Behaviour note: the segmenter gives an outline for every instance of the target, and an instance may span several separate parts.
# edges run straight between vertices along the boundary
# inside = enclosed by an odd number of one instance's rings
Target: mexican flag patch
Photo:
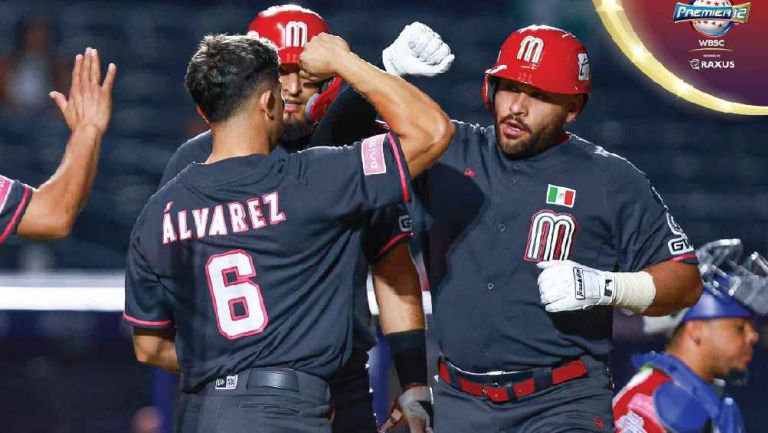
[[[568,188],[549,184],[548,187],[546,201],[547,204],[552,204],[564,206],[569,207],[573,207],[574,204],[576,191],[573,189]]]

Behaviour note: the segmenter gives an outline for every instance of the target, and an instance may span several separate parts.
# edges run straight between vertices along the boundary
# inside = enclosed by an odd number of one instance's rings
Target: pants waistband
[[[217,378],[209,382],[196,394],[206,396],[244,395],[257,393],[260,388],[261,392],[266,388],[281,389],[296,392],[325,401],[329,401],[329,389],[326,381],[318,377],[289,368],[266,367],[264,368],[252,368],[241,371],[236,374]]]
[[[486,375],[466,374],[446,360],[441,358],[438,365],[439,378],[454,388],[475,396],[483,396],[496,403],[509,402],[529,395],[567,381],[586,376],[589,372],[586,363],[580,359],[572,360],[558,366],[532,369],[519,372],[499,375]]]

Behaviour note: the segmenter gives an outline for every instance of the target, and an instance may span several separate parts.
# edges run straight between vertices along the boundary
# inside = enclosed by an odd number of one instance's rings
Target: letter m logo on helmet
[[[260,37],[268,39],[276,45],[281,64],[286,65],[296,65],[305,44],[315,36],[321,33],[329,32],[328,25],[322,17],[312,10],[295,5],[274,6],[260,12],[249,25],[248,33],[254,32]]]
[[[528,35],[524,38],[520,44],[520,47],[516,55],[517,60],[538,64],[541,58],[541,55],[544,48],[544,41],[540,38]]]
[[[308,27],[306,23],[299,21],[289,21],[285,27],[283,37],[283,47],[303,47],[308,41]]]

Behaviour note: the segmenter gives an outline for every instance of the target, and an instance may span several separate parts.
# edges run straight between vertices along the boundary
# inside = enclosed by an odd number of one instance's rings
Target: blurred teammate
[[[72,82],[68,97],[56,91],[49,94],[59,108],[71,132],[62,161],[51,178],[36,189],[0,175],[0,245],[13,233],[25,238],[43,240],[63,238],[69,234],[77,216],[85,204],[92,188],[96,172],[101,140],[110,122],[112,104],[111,93],[116,73],[115,64],[109,64],[105,78],[102,84],[99,57],[96,49],[87,48],[85,53],[76,56],[72,74]]]
[[[369,329],[371,320],[365,284],[368,265],[370,265],[381,318],[381,326],[390,346],[402,388],[407,392],[400,400],[410,418],[419,418],[428,424],[431,419],[430,395],[427,384],[424,324],[418,275],[413,264],[407,242],[412,237],[409,214],[403,205],[370,212],[364,224],[362,258],[355,289],[354,351],[349,361],[337,373],[331,384],[331,397],[334,409],[333,428],[335,433],[376,432],[367,368],[368,352],[377,341]],[[335,78],[316,83],[300,76],[298,60],[306,42],[322,32],[329,32],[327,23],[314,11],[291,5],[271,7],[259,13],[249,25],[249,33],[270,39],[278,48],[282,93],[286,106],[283,118],[285,125],[274,154],[284,155],[313,147],[353,142],[383,131],[375,122],[377,113],[367,103],[361,108],[325,116],[325,112],[341,91],[342,80]],[[405,27],[397,39],[381,54],[386,70],[397,75],[435,75],[447,71],[453,59],[449,48],[434,31],[420,23],[414,23]],[[170,160],[163,175],[162,187],[192,162],[204,162],[212,151],[212,137],[209,131],[183,144]],[[351,88],[342,93],[357,93]],[[419,420],[409,419],[412,424]]]
[[[181,370],[181,393],[176,430],[186,433],[218,431],[329,432],[327,379],[347,360],[351,350],[353,276],[360,247],[360,232],[367,210],[410,200],[409,177],[419,175],[443,153],[454,131],[445,114],[431,99],[403,80],[375,68],[354,55],[341,38],[321,34],[308,43],[300,58],[301,67],[316,81],[338,75],[373,103],[393,132],[374,136],[346,147],[313,149],[284,156],[268,155],[277,144],[283,125],[283,104],[276,51],[254,36],[207,36],[190,62],[185,84],[211,127],[214,147],[205,164],[191,164],[149,200],[134,229],[128,258],[125,319],[134,325],[134,344],[138,360],[172,371]]]
[[[706,432],[733,433],[746,431],[737,403],[723,389],[726,383],[746,377],[747,368],[752,356],[752,348],[759,339],[752,322],[756,316],[768,314],[768,263],[759,253],[753,253],[745,262],[740,262],[741,242],[734,239],[711,242],[698,250],[705,286],[701,298],[694,306],[670,316],[657,330],[664,330],[665,326],[674,331],[665,352],[635,355],[632,362],[640,370],[614,399],[614,414],[618,433]]]

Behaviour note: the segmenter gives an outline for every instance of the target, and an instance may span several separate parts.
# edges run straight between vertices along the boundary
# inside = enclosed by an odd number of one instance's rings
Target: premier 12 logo
[[[673,15],[673,23],[690,22],[695,30],[706,37],[714,38],[718,38],[723,36],[732,28],[735,23],[742,24],[746,23],[750,12],[751,3],[746,3],[737,5],[733,5],[730,0],[692,0],[688,3],[678,2],[675,7]]]
[[[698,39],[698,47],[689,51],[691,53],[696,53],[689,61],[689,66],[695,71],[736,69],[736,62],[732,55],[734,50],[726,46],[726,41],[724,37],[735,24],[743,24],[747,22],[750,13],[751,3],[733,5],[730,0],[691,0],[687,2],[680,2],[676,3],[673,15],[673,23],[688,22],[697,33],[703,36]]]

